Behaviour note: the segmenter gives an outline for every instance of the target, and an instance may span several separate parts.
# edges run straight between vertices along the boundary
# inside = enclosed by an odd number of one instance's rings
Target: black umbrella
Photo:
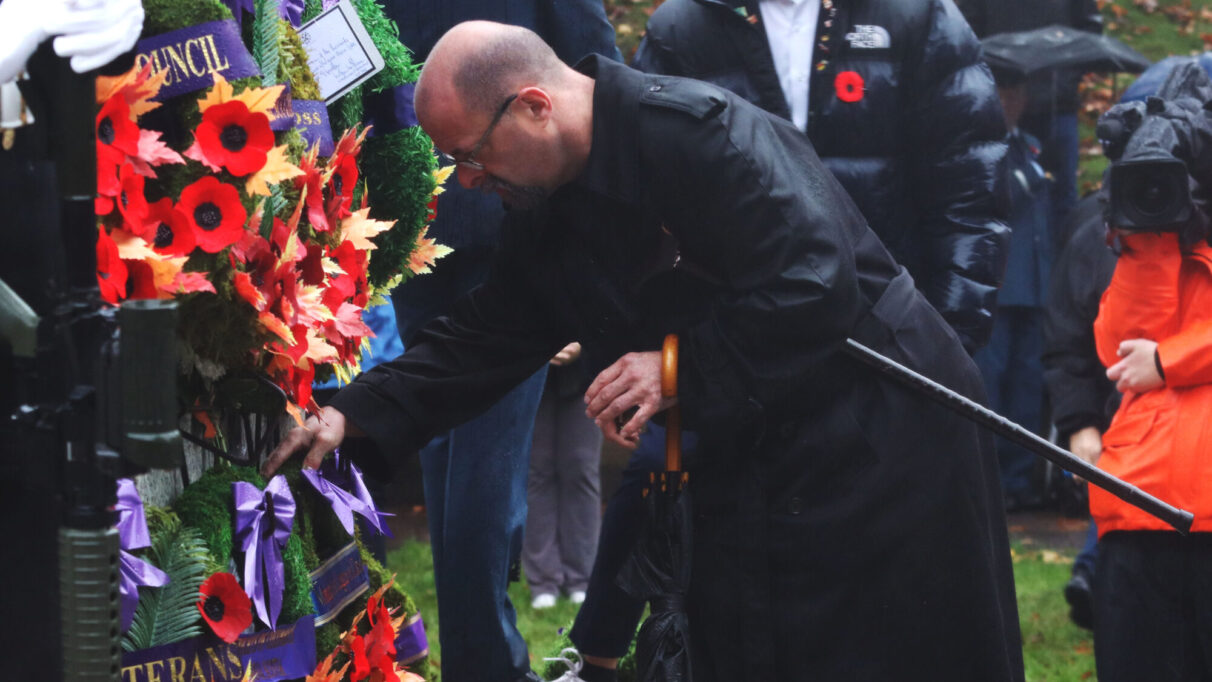
[[[617,581],[623,589],[634,597],[648,600],[651,614],[640,628],[636,642],[636,679],[642,682],[688,682],[692,679],[689,628],[684,602],[689,588],[692,552],[691,501],[687,487],[688,475],[681,468],[679,407],[675,406],[666,412],[666,471],[650,474],[650,484],[643,492],[647,518],[629,558],[620,571]],[[678,340],[676,335],[670,334],[665,338],[662,360],[662,396],[669,398],[676,397]]]
[[[986,61],[992,69],[1028,75],[1045,70],[1068,69],[1083,72],[1123,72],[1140,73],[1149,67],[1151,62],[1137,51],[1117,39],[1060,25],[1053,25],[1029,31],[996,34],[981,40]]]

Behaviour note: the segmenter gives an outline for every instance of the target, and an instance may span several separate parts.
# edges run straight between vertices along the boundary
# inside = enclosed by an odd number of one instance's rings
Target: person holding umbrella
[[[978,400],[980,377],[958,339],[887,252],[797,128],[720,88],[688,79],[646,75],[594,56],[569,69],[531,31],[485,22],[456,25],[432,50],[416,90],[417,117],[438,148],[459,160],[459,182],[509,198],[505,249],[492,276],[446,317],[427,326],[404,355],[363,375],[285,439],[264,466],[270,472],[296,452],[306,452],[305,466],[314,466],[347,435],[363,435],[396,453],[467,417],[532,373],[569,341],[581,341],[584,361],[598,375],[587,406],[609,440],[634,444],[642,425],[675,400],[661,397],[659,347],[669,331],[680,336],[677,400],[685,426],[700,433],[699,450],[683,464],[694,481],[694,564],[687,600],[695,680],[855,679],[1022,680],[1021,648],[1005,524],[989,442],[965,419],[919,398],[842,353],[843,342],[851,336]]]

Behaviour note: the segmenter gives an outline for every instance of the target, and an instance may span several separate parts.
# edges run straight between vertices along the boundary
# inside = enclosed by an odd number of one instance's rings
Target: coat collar
[[[644,86],[645,75],[595,53],[584,58],[574,68],[595,80],[593,99],[593,126],[591,148],[585,167],[573,184],[622,202],[633,204],[638,203],[640,162],[639,149],[639,98]]]

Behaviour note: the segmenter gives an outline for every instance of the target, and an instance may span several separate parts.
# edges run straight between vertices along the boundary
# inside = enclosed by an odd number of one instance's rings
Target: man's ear
[[[519,90],[517,101],[522,104],[529,117],[536,121],[545,122],[552,116],[553,104],[551,96],[542,88],[535,86],[530,86]]]

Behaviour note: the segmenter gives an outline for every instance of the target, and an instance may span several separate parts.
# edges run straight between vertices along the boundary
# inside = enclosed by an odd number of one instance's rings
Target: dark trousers
[[[1185,537],[1173,532],[1120,531],[1106,533],[1100,541],[1095,583],[1095,651],[1098,679],[1102,682],[1212,682],[1212,533],[1198,533]]]
[[[988,345],[973,355],[984,379],[989,408],[1035,433],[1041,431],[1044,423],[1043,406],[1044,389],[1042,359],[1042,309],[1028,306],[998,306],[992,334]],[[995,440],[1003,488],[1007,495],[1029,497],[1036,493],[1031,476],[1038,456],[1023,447],[998,436]]]

